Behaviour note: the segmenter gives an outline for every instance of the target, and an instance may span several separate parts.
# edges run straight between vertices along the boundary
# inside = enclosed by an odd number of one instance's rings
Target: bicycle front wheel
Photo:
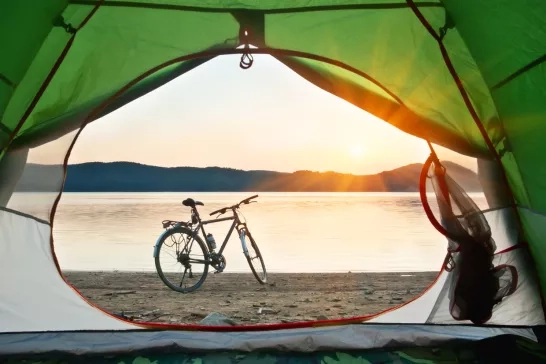
[[[156,269],[160,278],[166,286],[175,291],[183,293],[188,293],[196,290],[202,285],[206,278],[210,262],[209,261],[208,251],[202,239],[196,235],[194,237],[192,231],[182,227],[171,229],[159,242],[158,251],[155,258]]]
[[[246,246],[247,253],[246,251],[245,255],[252,272],[256,279],[260,284],[265,284],[267,281],[267,273],[265,265],[264,260],[258,247],[254,239],[248,230],[246,228],[242,230],[244,236],[239,238],[246,240],[242,243]]]

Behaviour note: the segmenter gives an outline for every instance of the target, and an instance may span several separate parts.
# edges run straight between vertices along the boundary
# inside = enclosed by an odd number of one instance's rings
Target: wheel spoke
[[[208,254],[204,243],[199,236],[194,236],[193,232],[189,232],[187,229],[181,228],[171,232],[160,242],[159,253],[155,260],[155,265],[161,280],[170,288],[176,291],[184,293],[191,292],[199,288],[206,278],[210,262],[207,257]],[[194,275],[193,268],[198,269]],[[195,267],[198,263],[198,268]]]

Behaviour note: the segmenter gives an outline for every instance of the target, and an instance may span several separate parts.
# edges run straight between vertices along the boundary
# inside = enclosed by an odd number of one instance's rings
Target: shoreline
[[[81,294],[103,310],[118,315],[122,314],[136,321],[197,324],[209,314],[214,313],[224,315],[237,325],[335,319],[374,314],[412,299],[418,295],[432,283],[439,272],[335,273],[268,273],[268,284],[260,285],[250,273],[231,273],[209,274],[203,284],[197,291],[187,294],[178,293],[166,287],[155,272],[74,271],[62,270],[65,277]]]

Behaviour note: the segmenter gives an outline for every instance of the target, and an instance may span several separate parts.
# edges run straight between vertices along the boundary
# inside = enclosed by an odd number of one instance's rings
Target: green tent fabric
[[[501,162],[520,214],[525,240],[529,242],[541,282],[543,295],[546,291],[546,244],[543,239],[546,222],[546,165],[541,161],[546,152],[546,102],[546,3],[542,0],[509,1],[463,0],[424,1],[378,0],[287,0],[283,1],[219,0],[52,0],[42,1],[23,0],[0,3],[1,56],[0,61],[0,147],[3,155],[7,149],[39,144],[51,136],[79,127],[92,111],[133,80],[154,67],[175,58],[202,52],[202,59],[182,66],[174,65],[149,75],[128,90],[122,99],[92,117],[99,117],[214,56],[232,52],[242,44],[249,43],[258,47],[258,51],[272,54],[308,80],[391,123],[404,131],[471,156],[494,159]]]

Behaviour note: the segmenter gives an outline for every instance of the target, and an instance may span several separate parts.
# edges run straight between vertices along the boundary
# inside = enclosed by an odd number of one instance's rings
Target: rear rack
[[[189,224],[185,222],[181,221],[163,220],[162,223],[163,228],[167,229],[174,228],[181,226],[185,227],[189,226]]]

